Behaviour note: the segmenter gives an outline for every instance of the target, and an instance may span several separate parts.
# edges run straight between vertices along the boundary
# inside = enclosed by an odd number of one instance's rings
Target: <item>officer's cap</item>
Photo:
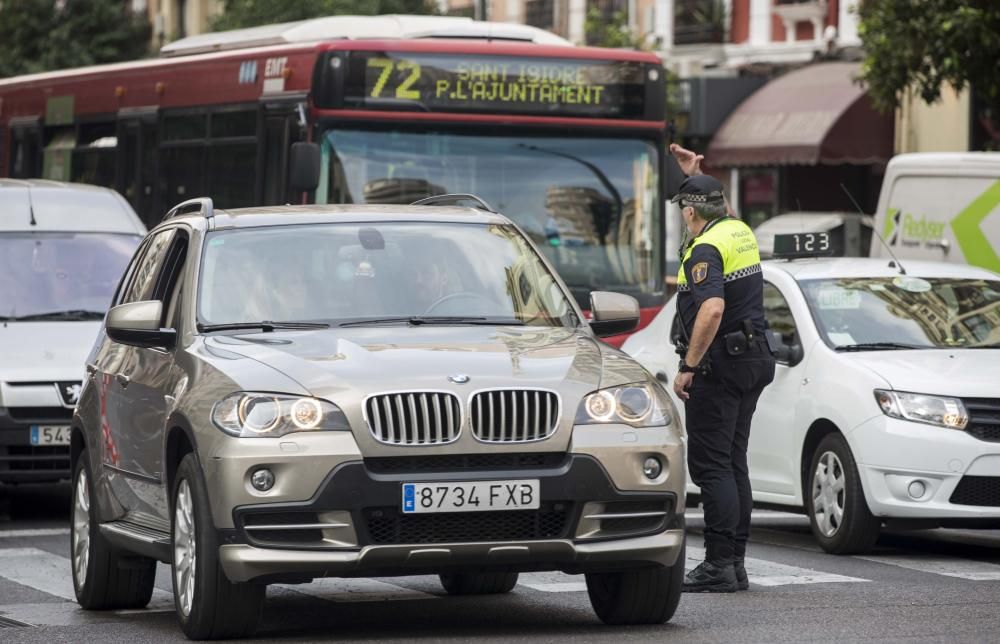
[[[719,181],[711,176],[702,174],[688,177],[681,184],[677,194],[673,197],[672,202],[684,201],[689,204],[694,203],[712,203],[724,201],[723,186]]]

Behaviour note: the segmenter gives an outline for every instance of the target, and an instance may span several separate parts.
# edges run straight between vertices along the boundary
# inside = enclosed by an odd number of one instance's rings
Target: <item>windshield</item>
[[[102,319],[124,270],[141,238],[135,235],[67,232],[0,233],[0,319],[43,320]]]
[[[446,193],[473,193],[518,224],[553,264],[582,308],[588,308],[591,290],[608,290],[631,294],[645,307],[662,304],[663,294],[658,167],[656,149],[653,143],[637,139],[584,138],[569,134],[559,137],[523,136],[489,136],[427,132],[333,130],[323,138],[323,178],[317,194],[317,203],[408,203],[427,196]]]
[[[323,322],[332,324],[405,322],[423,318],[422,323],[458,322],[552,326],[576,326],[575,314],[562,291],[526,240],[512,226],[429,223],[380,223],[372,224],[332,224],[254,228],[210,233],[206,244],[199,295],[199,321],[203,325],[293,321]]]
[[[827,344],[834,348],[873,344],[909,345],[920,348],[944,348],[994,346],[1000,345],[1000,280],[921,278],[900,276],[893,278],[852,278],[805,280],[800,283],[818,326]]]

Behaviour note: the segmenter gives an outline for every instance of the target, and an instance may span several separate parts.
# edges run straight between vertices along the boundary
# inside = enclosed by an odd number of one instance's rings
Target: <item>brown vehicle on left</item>
[[[317,577],[436,574],[451,594],[492,594],[513,590],[521,571],[555,570],[584,575],[594,610],[607,623],[661,623],[671,618],[679,600],[684,560],[683,436],[676,410],[659,384],[632,359],[598,338],[635,328],[639,308],[632,297],[602,291],[591,294],[593,319],[587,322],[566,287],[523,232],[487,206],[461,208],[448,205],[470,198],[445,195],[410,206],[298,206],[216,211],[208,198],[178,205],[144,240],[122,279],[95,348],[73,422],[72,574],[79,602],[87,609],[142,607],[150,601],[156,560],[172,564],[176,614],[185,633],[193,639],[247,636],[256,630],[268,582],[307,582]]]

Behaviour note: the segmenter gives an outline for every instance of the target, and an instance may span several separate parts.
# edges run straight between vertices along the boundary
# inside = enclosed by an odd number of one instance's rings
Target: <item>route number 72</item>
[[[381,70],[369,96],[377,98],[381,96],[392,75],[394,70],[408,73],[395,87],[395,97],[399,99],[420,100],[420,91],[411,88],[421,77],[421,68],[419,64],[409,61],[401,61],[397,62],[388,58],[372,58],[367,61],[368,68],[377,68]]]

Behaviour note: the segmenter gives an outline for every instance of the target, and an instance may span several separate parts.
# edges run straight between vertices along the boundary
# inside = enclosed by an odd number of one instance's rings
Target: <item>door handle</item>
[[[97,371],[97,367],[96,364],[87,363],[85,366],[86,366],[86,370],[89,375],[95,375]]]
[[[130,376],[120,373],[116,375],[116,379],[122,388],[127,387],[130,382]]]

